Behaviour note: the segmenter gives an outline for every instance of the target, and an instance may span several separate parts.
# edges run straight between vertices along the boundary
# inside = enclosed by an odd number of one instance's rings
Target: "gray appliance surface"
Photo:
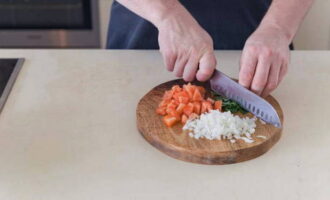
[[[70,27],[62,28],[40,28],[36,27],[32,28],[21,27],[9,28],[0,28],[0,48],[100,48],[101,46],[100,38],[99,11],[99,0],[89,0],[90,16],[90,20],[91,24],[89,28]],[[1,21],[10,20],[10,18],[6,18]],[[51,16],[53,13],[48,14]],[[53,0],[47,0],[51,2]]]
[[[0,112],[1,112],[5,104],[8,97],[17,77],[20,70],[21,69],[24,62],[24,58],[14,58],[12,59],[0,59]]]

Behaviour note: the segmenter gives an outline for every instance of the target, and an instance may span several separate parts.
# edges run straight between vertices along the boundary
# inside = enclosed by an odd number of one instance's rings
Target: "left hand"
[[[240,61],[239,83],[245,87],[251,90],[255,93],[264,97],[268,96],[273,90],[277,88],[279,84],[287,73],[290,54],[289,46],[290,42],[283,31],[279,28],[269,26],[271,27],[259,27],[248,39],[245,44]]]

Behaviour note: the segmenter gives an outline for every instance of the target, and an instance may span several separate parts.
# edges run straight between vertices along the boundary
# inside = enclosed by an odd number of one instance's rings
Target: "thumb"
[[[214,53],[212,52],[213,53],[208,53],[203,55],[200,60],[199,64],[199,68],[196,75],[197,80],[202,81],[207,81],[212,75],[217,63]]]

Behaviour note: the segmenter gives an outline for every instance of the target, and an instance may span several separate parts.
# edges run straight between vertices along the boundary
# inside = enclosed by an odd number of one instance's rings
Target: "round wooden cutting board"
[[[137,127],[142,136],[152,145],[161,151],[172,157],[185,161],[203,164],[230,164],[249,160],[257,157],[268,151],[279,139],[281,135],[282,129],[268,124],[262,124],[258,119],[256,122],[257,126],[252,138],[256,141],[252,143],[246,143],[242,140],[237,140],[236,143],[232,143],[228,140],[218,140],[196,139],[190,137],[187,133],[182,131],[182,125],[178,124],[170,128],[166,127],[162,121],[162,116],[158,115],[155,111],[159,104],[165,91],[170,89],[175,83],[181,86],[186,83],[181,80],[174,80],[161,84],[154,88],[143,97],[138,104],[137,109]],[[283,112],[278,102],[271,96],[270,96],[265,99],[271,104],[272,104],[278,113],[283,127]],[[210,85],[203,83],[195,82],[192,84],[204,86],[210,92]],[[249,112],[246,116],[250,117],[254,116]]]

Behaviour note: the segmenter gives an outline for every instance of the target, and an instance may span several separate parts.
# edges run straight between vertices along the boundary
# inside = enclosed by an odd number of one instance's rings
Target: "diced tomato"
[[[181,123],[184,124],[187,122],[188,118],[184,113],[181,118]]]
[[[172,99],[170,103],[167,105],[175,106],[175,107],[179,105],[180,104],[176,101]]]
[[[183,91],[182,90],[182,88],[178,85],[174,85],[171,90],[175,93]]]
[[[160,115],[166,115],[166,107],[159,107],[156,109],[156,113]]]
[[[202,113],[210,111],[214,104],[214,108],[221,109],[222,102],[215,101],[209,98],[205,100],[205,89],[202,87],[193,85],[190,83],[186,84],[181,87],[179,85],[175,85],[169,90],[164,93],[163,98],[156,110],[156,113],[164,116],[163,120],[166,126],[170,127],[177,123],[181,121],[182,125],[189,119],[194,119],[198,117]]]
[[[206,100],[207,104],[206,102],[206,108],[208,112],[212,110],[213,107],[211,103],[207,101]]]
[[[204,113],[209,111],[212,110],[212,106],[210,102],[208,101],[203,101],[202,104],[201,113]]]
[[[182,92],[178,92],[173,95],[173,99],[178,102],[183,103],[188,103],[189,99],[189,96],[187,92],[185,91],[180,91]]]
[[[178,99],[179,103],[182,103],[187,104],[189,101],[189,97],[181,96],[180,95]]]
[[[175,117],[179,122],[181,119],[181,115],[175,110],[171,110],[168,114],[171,116]]]
[[[170,100],[162,100],[159,105],[159,107],[166,107],[170,102]]]
[[[202,101],[201,110],[201,114],[205,113],[206,111],[207,113],[207,108],[206,107],[203,103]]]
[[[176,117],[169,115],[167,115],[163,117],[163,121],[164,123],[167,127],[171,127],[177,123],[178,121]]]
[[[176,109],[176,111],[180,114],[182,114],[184,109],[186,105],[187,104],[181,103],[180,103]]]
[[[192,98],[194,93],[195,87],[196,86],[194,86],[189,83],[183,86],[184,90],[188,93],[190,99],[191,98]]]
[[[166,109],[166,113],[169,114],[175,111],[176,111],[176,107],[170,106],[169,105]]]
[[[219,101],[215,101],[214,104],[214,109],[216,110],[220,110],[221,112],[222,105],[222,101],[218,100]]]
[[[171,91],[165,91],[163,98],[165,100],[170,100],[172,97],[174,93],[174,92],[170,90]]]
[[[172,101],[174,101],[178,102],[179,94],[179,92],[176,92],[176,94],[175,92],[173,96],[172,99],[173,97]]]
[[[199,90],[195,90],[194,93],[192,100],[195,101],[202,101],[203,99],[203,98]]]
[[[214,104],[215,101],[209,97],[208,96],[207,101],[208,101],[212,104]]]
[[[167,107],[169,107],[176,108],[178,104],[174,101],[171,101],[168,105],[167,103]]]
[[[204,87],[200,86],[196,86],[197,88],[200,92],[203,98],[205,95],[206,91]]]
[[[183,111],[184,114],[188,116],[192,113],[193,113],[193,109],[194,107],[193,103],[188,103],[185,107]]]
[[[193,102],[194,107],[193,112],[199,115],[200,115],[201,111],[201,103],[199,102]]]

